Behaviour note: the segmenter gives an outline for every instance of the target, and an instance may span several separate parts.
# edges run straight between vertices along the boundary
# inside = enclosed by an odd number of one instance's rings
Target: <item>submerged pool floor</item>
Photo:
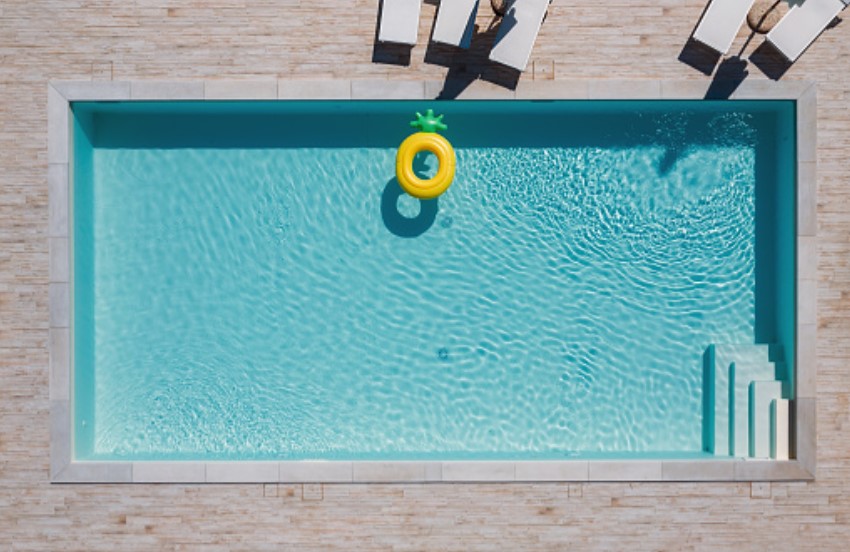
[[[350,108],[306,103],[299,110],[239,121],[226,117],[234,107],[179,108],[76,105],[75,234],[75,446],[78,459],[559,458],[585,454],[698,453],[702,447],[702,355],[710,343],[753,343],[756,322],[755,217],[760,140],[775,114],[680,104],[674,111],[615,104],[606,130],[584,130],[591,113],[555,104],[525,104],[514,113],[493,102],[446,108],[447,136],[457,149],[457,176],[450,190],[437,200],[421,202],[403,194],[394,179],[394,154],[420,104],[368,104]],[[327,138],[299,126],[312,111]],[[505,130],[487,148],[498,115]],[[372,122],[352,129],[348,118],[357,116]]]

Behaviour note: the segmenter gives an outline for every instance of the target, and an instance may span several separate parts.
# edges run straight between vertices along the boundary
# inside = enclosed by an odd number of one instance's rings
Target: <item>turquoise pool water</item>
[[[560,458],[576,456],[700,455],[703,448],[702,355],[711,343],[778,342],[793,352],[794,115],[792,102],[274,102],[74,103],[74,446],[77,459],[359,459]],[[440,199],[422,203],[402,194],[394,178],[394,157],[414,112],[429,106],[444,114],[457,155],[456,182]],[[433,160],[425,158],[420,170],[433,170]]]

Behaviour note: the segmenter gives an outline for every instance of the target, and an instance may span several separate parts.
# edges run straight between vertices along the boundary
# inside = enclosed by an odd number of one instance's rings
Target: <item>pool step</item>
[[[740,344],[712,344],[706,350],[704,356],[704,414],[705,424],[704,431],[705,449],[717,455],[726,456],[731,453],[730,407],[733,403],[730,399],[731,393],[729,376],[731,363],[737,362],[749,365],[768,362],[770,354],[770,345]]]
[[[735,370],[734,379],[734,400],[730,414],[731,425],[730,455],[739,457],[752,456],[750,439],[751,431],[751,404],[750,387],[753,382],[764,382],[776,380],[776,368],[774,364],[769,362],[764,362],[749,364],[734,362],[730,370]],[[770,401],[767,401],[761,414],[768,420]],[[776,381],[779,388],[781,394],[781,382]],[[769,430],[769,426],[765,426],[765,432]]]
[[[749,439],[749,456],[756,458],[769,458],[771,454],[772,428],[772,406],[776,400],[782,400],[782,382],[774,380],[769,381],[752,381],[749,386],[749,421],[748,425]]]
[[[790,401],[787,399],[775,399],[771,404],[771,443],[770,458],[777,460],[788,460],[790,457]]]
[[[745,344],[719,345],[710,345],[704,356],[704,419],[704,444],[706,450],[720,456],[753,457],[767,458],[771,456],[771,451],[774,447],[778,454],[787,453],[787,404],[778,403],[778,407],[773,406],[775,400],[782,400],[787,393],[786,370],[780,347],[763,344]],[[775,408],[779,409],[775,418],[772,414]],[[785,431],[784,439],[776,434]]]

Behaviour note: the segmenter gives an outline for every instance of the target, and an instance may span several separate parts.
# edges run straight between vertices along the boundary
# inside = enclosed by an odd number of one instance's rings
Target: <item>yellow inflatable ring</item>
[[[419,132],[411,135],[405,139],[399,147],[396,158],[396,177],[403,190],[412,196],[422,199],[429,199],[437,197],[446,191],[451,184],[455,176],[456,158],[454,150],[450,143],[441,135],[430,132]],[[413,171],[413,161],[416,154],[424,151],[429,151],[437,157],[439,165],[437,172],[432,178],[425,180],[418,177]]]

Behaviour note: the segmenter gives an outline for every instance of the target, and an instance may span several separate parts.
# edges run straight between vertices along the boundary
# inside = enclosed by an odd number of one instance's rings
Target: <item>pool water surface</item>
[[[793,300],[781,280],[795,277],[780,252],[794,245],[793,208],[781,200],[795,184],[793,102],[565,101],[561,102],[194,102],[75,103],[74,143],[74,422],[76,458],[85,460],[234,459],[515,459],[703,454],[703,355],[711,343],[781,342],[782,326],[793,323],[779,306]],[[404,195],[394,177],[395,154],[415,113],[430,107],[443,114],[458,160],[454,184],[437,200],[420,201]],[[419,158],[421,172],[434,171],[433,159]]]

